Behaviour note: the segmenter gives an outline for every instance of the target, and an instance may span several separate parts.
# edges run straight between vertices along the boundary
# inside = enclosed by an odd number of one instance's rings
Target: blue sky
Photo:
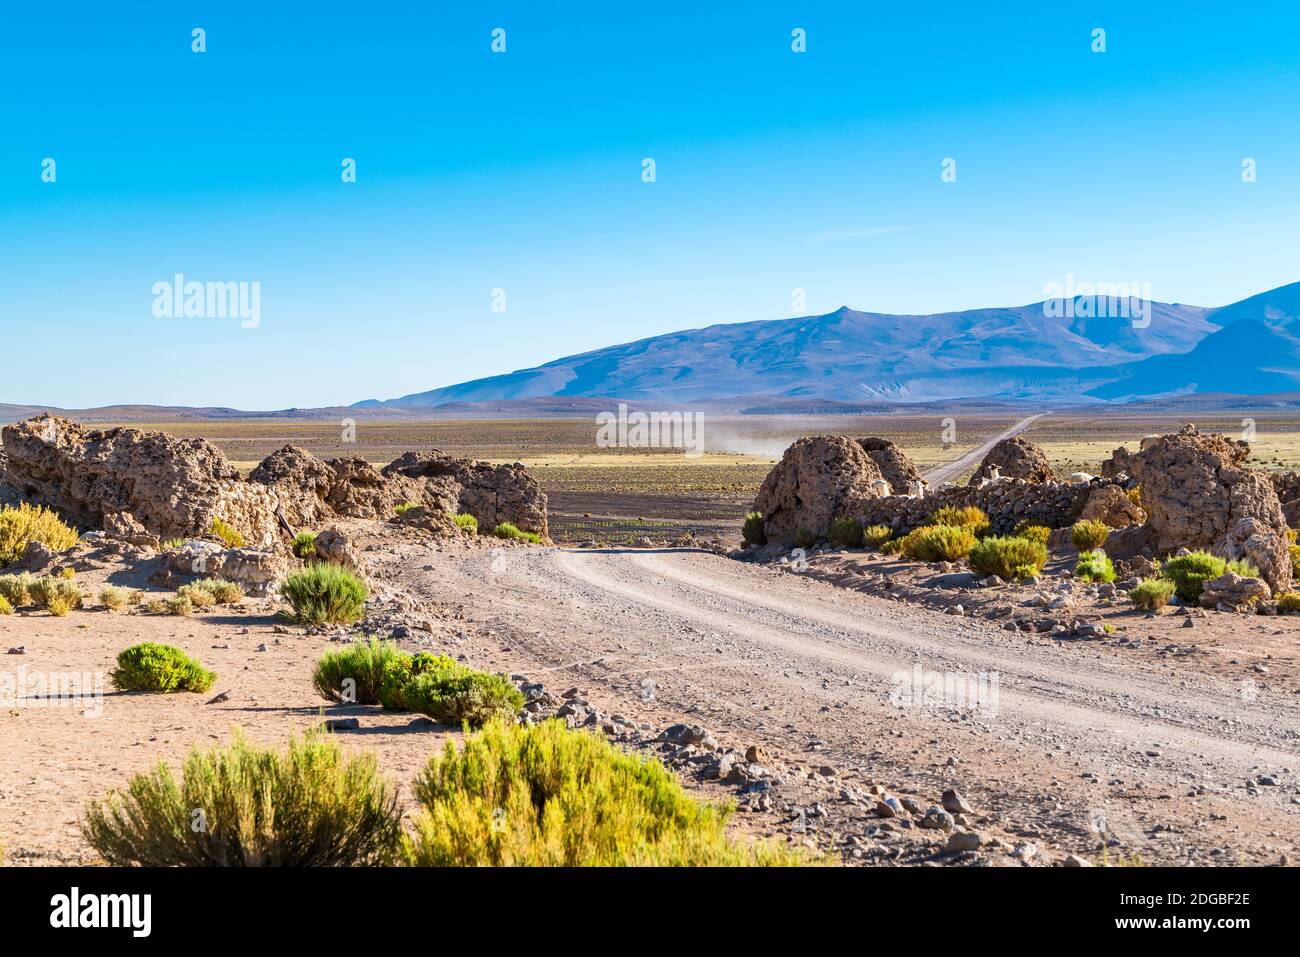
[[[425,3],[6,4],[0,24],[0,344],[26,361],[5,362],[0,401],[82,406],[127,402],[277,408],[395,397],[684,327],[792,316],[792,289],[805,289],[808,314],[851,307],[904,314],[1031,302],[1064,278],[1150,282],[1155,299],[1217,306],[1300,278],[1296,223],[1300,222],[1300,10],[1286,4],[1088,3],[921,4],[911,13],[838,3],[481,4]],[[260,282],[260,325],[246,330],[232,319],[155,317],[152,286],[179,273],[192,280]],[[343,158],[357,160],[357,183],[340,182]],[[192,28],[207,30],[207,53],[191,52]],[[506,29],[507,53],[490,52],[494,27]],[[792,29],[807,30],[807,53],[791,52]],[[1244,157],[1257,161],[1258,182],[1241,182]],[[1106,29],[1106,53],[1091,52],[1093,28]],[[655,158],[657,182],[642,182],[642,158]],[[956,159],[957,181],[941,182],[941,162]],[[56,160],[56,182],[41,182],[43,158]],[[491,310],[495,288],[506,290],[506,312]]]

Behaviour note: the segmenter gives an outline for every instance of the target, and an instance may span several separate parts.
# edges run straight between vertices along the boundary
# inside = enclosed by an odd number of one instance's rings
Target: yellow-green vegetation
[[[4,597],[13,607],[18,608],[32,603],[30,588],[34,580],[33,575],[25,572],[20,574],[12,574],[0,576],[0,597]]]
[[[190,592],[182,593],[178,590],[177,595],[162,599],[161,604],[163,613],[176,616],[189,616],[195,609]]]
[[[1245,560],[1228,561],[1211,553],[1201,550],[1167,558],[1161,568],[1162,576],[1173,581],[1176,593],[1182,602],[1195,605],[1199,600],[1205,582],[1223,575],[1227,570],[1244,577],[1258,578],[1260,574],[1257,568]]]
[[[895,546],[897,551],[910,560],[926,562],[948,561],[952,562],[966,559],[976,543],[976,535],[970,526],[928,525],[914,530],[901,538],[888,543]]]
[[[1026,538],[1046,546],[1052,530],[1046,526],[1032,523],[1027,520],[1019,523],[1015,528],[1013,533],[1015,537]]]
[[[826,532],[826,539],[833,544],[842,548],[856,548],[861,547],[863,540],[863,526],[858,520],[843,517],[834,519],[830,524]]]
[[[1130,502],[1134,505],[1140,508],[1144,508],[1142,501],[1140,486],[1134,486],[1133,488],[1127,489],[1125,493]]]
[[[138,604],[142,597],[140,591],[120,586],[106,585],[100,589],[97,597],[100,604],[111,611],[119,611],[127,607]]]
[[[1101,548],[1107,539],[1111,528],[1100,520],[1087,519],[1076,522],[1071,528],[1071,542],[1078,551],[1082,553]]]
[[[147,642],[128,647],[117,655],[117,666],[111,677],[115,688],[129,691],[134,690],[167,693],[180,691],[201,692],[208,690],[216,679],[215,673],[207,670],[180,649],[169,645]]]
[[[742,528],[742,541],[745,546],[754,545],[761,546],[766,544],[766,539],[763,513],[756,511],[750,511],[745,516]]]
[[[183,598],[189,601],[192,610],[203,611],[215,605],[216,601],[214,596],[208,590],[197,588],[192,583],[180,587],[177,591],[177,598]]]
[[[476,518],[472,514],[466,513],[459,513],[453,517],[457,526],[464,531],[470,534],[477,534],[478,530],[478,523]]]
[[[1294,544],[1288,544],[1288,551],[1293,573],[1294,576],[1300,577],[1300,545]]]
[[[75,569],[71,567],[63,567],[60,571],[58,576],[66,580],[71,580],[75,578]]]
[[[321,696],[332,701],[369,705],[378,703],[386,675],[400,671],[400,662],[413,656],[399,649],[396,644],[375,639],[352,644],[341,650],[328,652],[317,662],[313,677],[314,687]]]
[[[1300,593],[1294,592],[1288,592],[1281,595],[1277,600],[1277,611],[1281,614],[1293,614],[1300,613]]]
[[[493,536],[500,538],[524,541],[534,544],[540,544],[542,538],[536,533],[523,531],[511,523],[499,523],[493,530]]]
[[[62,521],[54,511],[41,506],[33,506],[24,502],[15,507],[0,508],[0,567],[13,564],[20,560],[28,544],[34,541],[43,544],[56,554],[74,546],[79,538],[77,532]]]
[[[189,753],[178,780],[164,761],[151,772],[131,777],[126,788],[89,805],[80,829],[88,843],[112,866],[273,866],[288,867],[382,865],[392,862],[402,836],[396,789],[379,775],[374,755],[347,757],[337,743],[322,735],[291,739],[285,752],[253,747],[238,732],[229,747]]]
[[[394,508],[396,515],[401,516],[411,509],[417,507],[417,503],[411,502],[406,502],[395,505]]]
[[[494,722],[464,741],[463,749],[449,742],[416,779],[415,792],[421,807],[403,855],[407,864],[422,866],[710,866],[795,865],[814,862],[810,855],[769,843],[749,844],[729,839],[724,828],[730,810],[695,801],[660,763],[622,752],[597,735],[567,730],[561,722],[549,721],[532,727]]]
[[[1155,612],[1166,605],[1174,592],[1174,584],[1170,579],[1156,577],[1143,579],[1128,592],[1128,596],[1141,611]]]
[[[495,718],[511,719],[524,704],[524,697],[505,675],[476,671],[453,663],[451,668],[436,666],[414,675],[399,691],[407,709],[424,715],[441,724],[479,726]]]
[[[1074,568],[1075,575],[1085,581],[1101,583],[1113,582],[1116,576],[1115,570],[1111,559],[1102,551],[1098,549],[1081,552]]]
[[[946,506],[936,510],[930,516],[928,524],[940,526],[953,526],[970,528],[977,537],[986,533],[991,525],[986,513],[976,506]]]
[[[13,605],[2,595],[0,595],[0,615],[11,615],[14,611]]]
[[[185,543],[186,539],[182,537],[176,537],[161,541],[161,548],[164,552],[181,548]]]
[[[214,517],[210,529],[210,533],[219,539],[229,548],[243,548],[245,543],[243,536],[239,531],[218,517]]]
[[[867,548],[879,550],[889,541],[892,535],[892,529],[886,525],[873,525],[863,528],[863,543]]]
[[[176,598],[182,601],[188,600],[191,610],[203,610],[216,605],[228,605],[237,603],[243,599],[244,595],[242,588],[236,583],[218,579],[207,578],[182,586],[177,591]]]
[[[308,561],[316,558],[315,534],[310,532],[301,532],[296,535],[291,545],[291,552],[302,561]]]
[[[974,545],[969,554],[969,562],[973,570],[984,575],[995,575],[1005,580],[1021,580],[1038,576],[1048,557],[1045,546],[1040,542],[1024,537],[1010,537],[990,536],[982,539]]]
[[[292,608],[294,620],[304,625],[338,624],[350,624],[363,617],[368,590],[365,584],[351,572],[338,565],[322,563],[312,563],[302,570],[288,575],[281,585],[281,593]]]
[[[60,617],[65,616],[72,610],[82,608],[84,597],[80,587],[74,582],[66,578],[48,576],[31,579],[27,587],[33,604],[47,611],[52,615]]]

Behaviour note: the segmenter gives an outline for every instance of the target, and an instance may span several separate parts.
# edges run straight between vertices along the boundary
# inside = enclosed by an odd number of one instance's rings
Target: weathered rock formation
[[[823,535],[834,518],[860,518],[875,495],[871,488],[871,481],[882,479],[880,470],[861,445],[847,436],[824,435],[800,438],[787,449],[781,460],[766,476],[755,500],[754,508],[763,514],[765,532],[769,544],[793,544],[802,529],[814,535]]]
[[[1046,455],[1036,444],[1019,436],[997,442],[986,456],[968,484],[977,485],[984,480],[992,477],[992,471],[996,466],[1001,477],[1019,479],[1029,482],[1048,482],[1053,480],[1054,476]]]
[[[1202,607],[1223,610],[1239,610],[1259,600],[1268,600],[1271,596],[1269,585],[1263,580],[1257,578],[1241,577],[1231,571],[1204,583],[1200,601]]]
[[[1079,516],[1080,520],[1100,520],[1113,529],[1120,529],[1135,525],[1140,525],[1146,521],[1146,513],[1142,508],[1133,503],[1122,487],[1116,484],[1103,484],[1093,487]]]
[[[875,463],[883,479],[889,483],[894,495],[909,495],[915,482],[923,477],[912,462],[894,442],[875,436],[858,440],[870,459]]]

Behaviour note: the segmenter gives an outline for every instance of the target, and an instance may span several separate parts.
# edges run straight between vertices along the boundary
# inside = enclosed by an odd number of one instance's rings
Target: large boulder
[[[978,485],[983,481],[992,477],[994,467],[1003,478],[1015,478],[1034,483],[1054,481],[1054,476],[1047,457],[1037,445],[1021,437],[1017,436],[1002,440],[995,444],[969,481],[968,485]]]
[[[921,474],[914,464],[895,443],[889,440],[877,437],[860,438],[859,443],[880,472],[883,479],[888,482],[894,494],[903,495],[911,493],[914,482],[922,478]]]
[[[763,480],[753,508],[763,514],[765,532],[769,544],[788,545],[794,543],[801,530],[816,535],[824,534],[833,519],[844,517],[860,519],[875,496],[870,483],[883,478],[879,469],[859,443],[846,436],[825,435],[799,438],[786,451],[781,460]]]
[[[1207,549],[1229,558],[1246,557],[1259,567],[1264,578],[1275,591],[1289,590],[1292,578],[1284,513],[1274,488],[1267,476],[1242,466],[1249,453],[1249,444],[1214,434],[1201,434],[1190,424],[1178,432],[1143,440],[1143,450],[1132,457],[1133,476],[1140,484],[1155,548],[1162,553],[1171,553],[1180,548]]]
[[[1095,487],[1091,490],[1080,515],[1081,520],[1098,520],[1115,529],[1125,528],[1131,525],[1141,525],[1146,519],[1146,512],[1129,498],[1121,486],[1114,484],[1103,484]]]
[[[270,455],[249,473],[248,480],[253,483],[272,487],[275,491],[286,518],[296,528],[311,527],[325,520],[330,515],[324,503],[335,481],[335,470],[307,451],[293,445],[287,445]]]
[[[1202,607],[1224,610],[1240,610],[1260,600],[1270,599],[1270,588],[1266,582],[1258,578],[1242,577],[1232,572],[1225,572],[1224,574],[1205,582],[1199,600]]]
[[[274,496],[263,486],[246,484],[218,448],[201,439],[176,439],[164,433],[127,428],[87,429],[67,419],[46,415],[3,427],[1,434],[6,454],[6,481],[25,497],[48,505],[82,528],[100,526],[110,514],[127,512],[149,533],[165,538],[208,533],[217,517],[237,530],[249,545],[268,547],[278,540]]]

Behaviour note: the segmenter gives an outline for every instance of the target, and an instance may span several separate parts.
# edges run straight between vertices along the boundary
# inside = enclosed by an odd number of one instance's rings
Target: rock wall
[[[863,509],[862,518],[866,525],[880,524],[890,526],[897,534],[905,534],[927,523],[931,515],[941,507],[980,507],[989,517],[992,531],[996,534],[1010,534],[1022,520],[1056,529],[1070,524],[1077,518],[1092,489],[1103,483],[1081,487],[1059,482],[1031,482],[1020,479],[1004,478],[983,486],[945,486],[919,498],[888,496],[873,500]]]
[[[923,477],[914,464],[896,444],[889,440],[875,437],[859,439],[859,443],[880,472],[883,479],[889,483],[894,494],[905,495],[911,493],[913,483]]]

